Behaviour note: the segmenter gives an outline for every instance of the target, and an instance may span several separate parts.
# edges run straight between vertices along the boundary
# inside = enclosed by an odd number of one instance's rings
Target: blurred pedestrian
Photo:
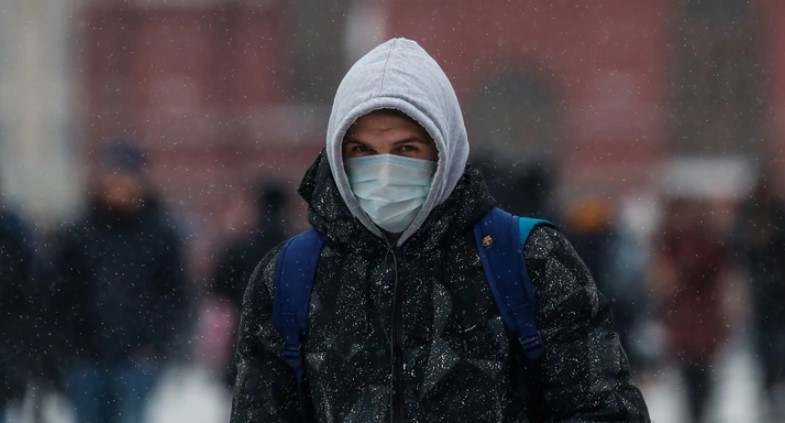
[[[254,201],[256,217],[256,224],[249,234],[233,241],[226,247],[219,258],[209,291],[213,297],[222,300],[231,307],[229,314],[236,317],[230,329],[230,342],[223,346],[227,358],[231,357],[223,376],[229,386],[233,385],[236,373],[233,355],[236,332],[244,292],[253,270],[264,255],[293,234],[287,217],[289,196],[283,186],[277,182],[265,180],[259,180],[254,188]]]
[[[478,171],[466,163],[470,147],[456,95],[446,75],[430,55],[413,41],[395,38],[373,49],[348,71],[336,94],[327,131],[326,146],[304,177],[299,192],[309,204],[309,220],[314,229],[266,255],[252,277],[244,301],[238,346],[238,373],[231,422],[349,422],[649,421],[643,397],[630,381],[627,361],[612,327],[607,303],[597,292],[593,280],[565,237],[550,225],[537,226],[524,238],[519,221],[497,208]],[[507,331],[480,256],[485,250],[502,253],[507,265],[498,267],[499,275],[519,281],[514,295],[527,288],[538,302],[521,302],[506,309],[527,322],[525,342]],[[312,283],[312,293],[293,310],[283,292],[300,293]],[[480,223],[499,216],[505,230],[488,234]],[[307,331],[296,334],[282,329],[301,323],[307,317]],[[302,250],[302,241],[323,240],[320,249]],[[522,283],[524,262],[532,281]]]
[[[165,218],[148,180],[145,154],[136,143],[125,140],[115,140],[106,144],[100,153],[98,169],[92,183],[93,196],[88,214],[80,221],[68,227],[59,241],[55,264],[59,279],[53,298],[53,307],[64,338],[63,363],[65,393],[76,408],[76,418],[79,423],[141,422],[147,399],[157,380],[175,330],[182,327],[185,283],[181,247],[178,237]]]
[[[750,281],[749,290],[752,306],[752,319],[756,356],[761,367],[764,387],[773,421],[781,421],[785,416],[784,398],[776,398],[777,388],[785,389],[785,206],[772,185],[774,174],[770,171],[762,173],[748,198],[740,206],[734,231],[733,245],[739,253],[741,265]]]
[[[211,286],[211,293],[224,299],[240,309],[244,292],[251,274],[261,258],[271,249],[285,240],[293,234],[287,217],[289,197],[282,185],[276,182],[260,181],[255,188],[254,202],[257,221],[251,232],[247,235],[230,243],[224,250],[218,261]]]
[[[33,334],[37,331],[35,319],[36,289],[33,277],[34,253],[31,235],[21,219],[9,211],[0,202],[0,423],[5,422],[6,406],[10,401],[22,399],[31,376],[34,352],[32,350]]]
[[[639,369],[644,360],[642,348],[635,336],[640,334],[648,309],[643,286],[643,260],[641,251],[615,221],[612,206],[607,200],[596,196],[589,196],[575,201],[569,206],[566,218],[566,229],[576,251],[590,270],[596,282],[598,290],[609,300],[613,314],[614,324],[624,348],[628,355],[633,370]]]
[[[651,279],[665,328],[669,351],[677,361],[686,389],[690,420],[696,423],[704,421],[706,405],[717,376],[713,370],[715,355],[727,336],[727,323],[722,304],[726,272],[729,268],[729,256],[721,237],[708,220],[709,210],[702,200],[685,198],[673,198],[665,207],[665,216],[659,237],[654,242]]]
[[[553,220],[557,218],[552,198],[556,183],[554,174],[555,164],[545,159],[531,161],[519,158],[513,161],[507,152],[499,152],[495,153],[489,148],[476,157],[476,164],[486,183],[491,194],[505,210],[520,216],[537,216]]]

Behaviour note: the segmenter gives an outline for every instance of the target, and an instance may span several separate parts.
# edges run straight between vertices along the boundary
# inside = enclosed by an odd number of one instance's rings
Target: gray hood
[[[351,189],[344,167],[342,156],[342,141],[347,130],[358,118],[378,109],[395,109],[404,113],[419,123],[432,137],[439,152],[438,164],[429,193],[420,211],[398,240],[398,245],[402,245],[421,226],[435,206],[439,205],[449,197],[464,171],[469,151],[469,147],[461,110],[453,88],[444,72],[432,57],[414,41],[397,37],[381,44],[368,53],[352,66],[338,87],[333,104],[326,137],[326,152],[332,173],[341,196],[351,212],[367,228],[379,237],[383,237],[382,233],[361,208]]]

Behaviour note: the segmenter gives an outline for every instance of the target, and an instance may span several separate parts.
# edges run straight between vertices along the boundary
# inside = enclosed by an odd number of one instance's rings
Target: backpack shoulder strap
[[[283,338],[283,355],[288,365],[294,370],[298,383],[301,384],[303,377],[303,368],[302,345],[304,336],[306,332],[311,293],[314,278],[324,240],[321,234],[313,228],[289,239],[282,248],[277,258],[273,314],[274,325]]]
[[[507,328],[517,336],[527,358],[535,361],[541,356],[544,345],[537,326],[536,317],[537,308],[535,293],[528,274],[523,254],[523,249],[530,232],[539,225],[551,225],[548,221],[531,218],[520,218],[499,208],[493,208],[475,227],[475,240],[487,279],[503,320]]]

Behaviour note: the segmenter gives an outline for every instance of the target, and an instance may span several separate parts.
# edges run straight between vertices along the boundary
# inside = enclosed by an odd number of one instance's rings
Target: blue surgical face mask
[[[437,163],[433,161],[409,158],[390,154],[381,154],[369,156],[346,159],[345,164],[348,180],[361,208],[377,226],[390,233],[402,233],[411,223],[428,195]]]

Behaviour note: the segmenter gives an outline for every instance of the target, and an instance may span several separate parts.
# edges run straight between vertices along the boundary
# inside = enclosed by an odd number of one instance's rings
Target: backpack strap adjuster
[[[295,363],[299,363],[301,361],[302,353],[302,344],[294,345],[285,344],[283,348],[283,355],[287,362],[291,365],[293,360],[296,360]]]
[[[530,336],[526,338],[519,338],[519,341],[524,352],[526,356],[541,356],[544,346],[539,330],[535,335]]]
[[[294,370],[296,379],[298,380],[298,384],[302,384],[303,372],[304,374],[303,363],[302,344],[294,345],[290,345],[285,343],[283,347],[283,356],[288,366],[289,366]]]

